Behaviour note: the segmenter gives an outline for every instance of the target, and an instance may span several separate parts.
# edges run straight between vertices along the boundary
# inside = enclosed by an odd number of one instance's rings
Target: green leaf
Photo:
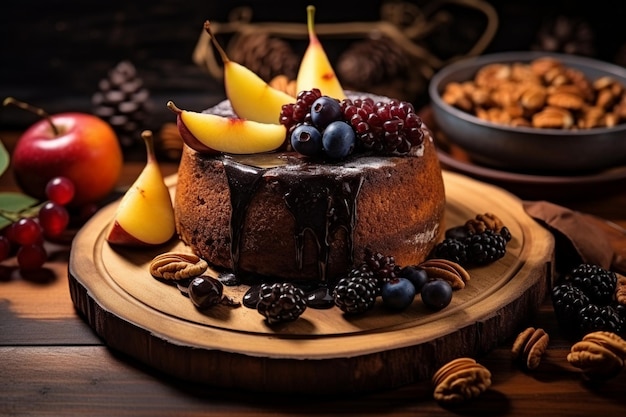
[[[6,171],[9,165],[10,158],[9,154],[4,145],[0,140],[0,177]]]
[[[16,192],[0,192],[0,229],[12,223],[18,216],[34,206],[38,203],[38,200],[26,195]]]

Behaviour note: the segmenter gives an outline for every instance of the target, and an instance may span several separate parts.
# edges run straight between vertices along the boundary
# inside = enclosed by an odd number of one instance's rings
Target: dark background
[[[227,21],[229,11],[238,6],[248,5],[253,9],[253,21],[291,22],[302,23],[306,21],[305,6],[310,3],[317,6],[316,23],[380,20],[380,1],[343,0],[339,10],[337,1],[285,2],[256,0],[242,1],[121,1],[91,2],[82,0],[10,1],[0,9],[0,58],[0,95],[15,97],[53,112],[75,110],[89,111],[92,107],[91,97],[98,88],[98,82],[121,60],[133,62],[149,93],[153,108],[152,123],[175,120],[165,107],[165,101],[172,99],[181,107],[196,110],[208,107],[223,98],[222,84],[192,62],[192,53],[206,19],[218,22]],[[576,52],[623,65],[625,34],[621,15],[614,8],[615,2],[604,1],[584,2],[554,1],[493,1],[488,2],[497,10],[499,18],[498,32],[484,53],[535,48],[542,32],[559,16],[587,24],[591,33],[590,48],[582,48]],[[454,35],[472,34],[481,23],[469,13],[457,15],[450,26],[424,45],[442,56],[456,52],[454,47],[463,48],[463,42],[454,39]],[[33,116],[0,107],[0,128],[21,128],[33,122]],[[332,40],[322,41],[332,61],[343,45]],[[421,6],[434,2],[413,1]],[[573,33],[570,37],[590,35]]]

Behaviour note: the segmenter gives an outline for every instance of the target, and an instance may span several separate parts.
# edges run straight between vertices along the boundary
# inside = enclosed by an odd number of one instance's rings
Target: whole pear
[[[338,79],[323,47],[316,34],[314,26],[315,12],[316,8],[310,4],[307,8],[307,24],[309,39],[309,44],[301,61],[296,81],[296,91],[300,92],[318,88],[322,94],[341,100],[345,98],[345,93]]]

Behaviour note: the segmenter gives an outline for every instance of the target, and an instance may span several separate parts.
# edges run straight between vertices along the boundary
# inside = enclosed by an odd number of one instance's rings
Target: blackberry
[[[580,311],[586,306],[590,304],[589,297],[579,288],[575,286],[570,282],[563,282],[553,287],[551,295],[552,302],[556,317],[560,327],[570,333],[579,331],[580,326]]]
[[[453,238],[445,238],[442,242],[438,243],[431,252],[429,258],[445,259],[464,265],[467,263],[467,248],[464,240],[460,240]]]
[[[472,264],[479,265],[483,265],[491,263],[503,257],[506,253],[506,248],[507,242],[504,236],[497,232],[488,229],[481,233],[474,234],[468,237],[465,242],[467,257],[467,261]]]
[[[504,226],[500,229],[499,233],[505,240],[508,244],[509,241],[511,241],[512,237],[510,230],[505,226]]]
[[[401,268],[395,263],[395,258],[392,256],[387,256],[377,252],[375,253],[368,249],[365,251],[365,263],[369,268],[378,282],[378,286],[382,288],[382,284],[390,280],[399,276]]]
[[[284,282],[272,284],[266,283],[261,284],[259,294],[259,300],[257,306],[257,311],[264,316],[269,324],[281,322],[292,321],[298,318],[306,310],[306,301],[304,291],[291,283]]]
[[[336,306],[346,313],[351,314],[363,313],[373,308],[375,304],[378,291],[378,283],[371,273],[360,271],[357,269],[352,271],[348,276],[340,279],[335,287],[333,294],[334,301]]]
[[[348,273],[348,277],[374,278],[375,278],[373,271],[372,271],[367,263],[363,263],[359,266],[354,268]]]
[[[617,277],[615,273],[607,270],[597,265],[589,264],[581,264],[573,269],[565,279],[570,282],[575,286],[579,288],[590,298],[591,302],[601,305],[609,305],[613,300],[617,283]]]
[[[579,313],[580,317],[580,330],[583,335],[595,331],[607,331],[620,334],[623,330],[624,326],[624,321],[618,312],[615,307],[609,305],[601,306],[594,304],[588,304],[581,309]]]

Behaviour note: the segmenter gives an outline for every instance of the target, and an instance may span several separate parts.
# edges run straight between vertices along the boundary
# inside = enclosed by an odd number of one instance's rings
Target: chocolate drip
[[[240,254],[241,236],[248,206],[255,193],[264,170],[253,166],[240,164],[230,159],[225,157],[223,163],[230,189],[231,212],[230,227],[231,245],[230,252],[234,271],[237,275]]]
[[[318,253],[317,259],[319,276],[322,281],[326,281],[326,273],[330,250],[330,243],[329,239],[339,228],[343,228],[347,231],[350,261],[352,261],[352,236],[353,228],[356,222],[356,199],[363,181],[361,176],[338,179],[321,176],[317,176],[314,181],[299,182],[295,181],[287,185],[287,191],[284,195],[286,205],[294,217],[296,224],[295,236],[296,252],[296,260],[302,269],[303,261],[304,239],[307,231],[311,233],[317,245]]]
[[[353,249],[353,230],[356,223],[357,213],[356,201],[364,179],[361,174],[332,175],[332,171],[317,170],[302,163],[302,169],[287,175],[275,177],[283,188],[283,195],[286,206],[295,219],[295,228],[294,241],[296,248],[296,263],[302,269],[305,237],[309,232],[317,246],[317,261],[320,280],[326,281],[328,263],[331,243],[330,239],[341,227],[346,231],[349,257],[352,263]],[[248,207],[258,188],[262,177],[269,170],[287,163],[286,157],[264,155],[258,162],[252,155],[245,158],[224,157],[224,166],[230,188],[231,210],[230,232],[231,236],[231,256],[235,273],[237,273],[240,254],[242,233]]]

